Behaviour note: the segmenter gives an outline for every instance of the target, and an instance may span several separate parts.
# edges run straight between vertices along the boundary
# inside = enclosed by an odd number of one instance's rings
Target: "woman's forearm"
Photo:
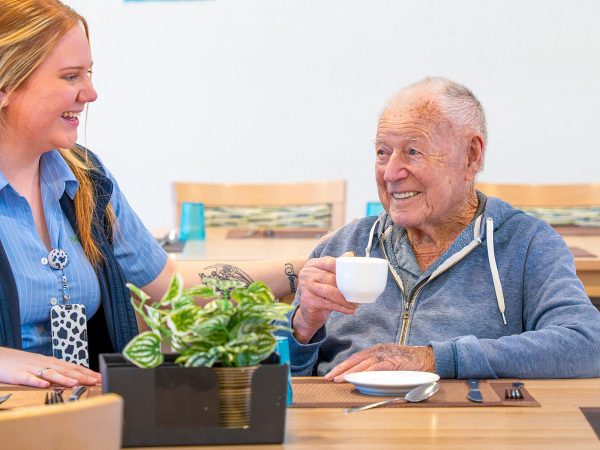
[[[176,261],[169,258],[162,272],[150,283],[142,288],[152,299],[160,298],[168,288],[169,282],[174,272],[178,272],[182,275],[186,288],[201,283],[202,279],[209,277],[215,277],[223,279],[242,281],[247,285],[255,281],[262,281],[270,287],[277,298],[289,297],[296,292],[299,272],[306,262],[308,258],[294,258],[274,260],[228,261],[205,261],[201,260],[189,261]]]
[[[255,281],[262,281],[270,287],[277,298],[282,298],[295,293],[298,281],[298,273],[306,262],[306,258],[287,258],[289,259],[269,260],[235,261],[176,261],[176,270],[181,273],[187,286],[197,284],[204,278],[213,277],[224,279],[241,281],[247,285]]]

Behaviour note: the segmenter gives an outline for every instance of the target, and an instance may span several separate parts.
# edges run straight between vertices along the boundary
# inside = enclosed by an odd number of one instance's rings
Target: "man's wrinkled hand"
[[[345,375],[353,372],[372,371],[411,370],[433,372],[435,369],[435,364],[433,348],[425,346],[421,347],[413,346],[400,346],[390,343],[388,344],[379,344],[354,354],[338,365],[325,375],[324,379],[343,383]]]
[[[351,303],[347,302],[337,287],[335,275],[335,258],[328,256],[309,260],[300,272],[298,288],[300,295],[300,305],[295,314],[293,321],[294,332],[297,340],[304,343],[308,342],[312,337],[324,324],[332,311],[348,314],[353,314],[357,306]],[[347,252],[342,256],[353,256],[353,252]]]

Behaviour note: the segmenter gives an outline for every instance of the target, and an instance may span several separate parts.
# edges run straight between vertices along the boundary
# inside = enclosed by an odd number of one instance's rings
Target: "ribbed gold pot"
[[[248,367],[217,367],[213,368],[217,376],[219,388],[219,400],[220,404],[219,417],[220,426],[226,428],[245,428],[249,427],[251,410],[251,399],[252,377],[258,366],[252,366]]]

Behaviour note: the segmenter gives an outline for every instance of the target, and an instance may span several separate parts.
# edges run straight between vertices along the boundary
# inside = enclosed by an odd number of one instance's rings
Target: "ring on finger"
[[[36,373],[36,375],[40,378],[44,379],[44,372],[51,369],[50,367],[44,367],[46,368],[39,369]]]

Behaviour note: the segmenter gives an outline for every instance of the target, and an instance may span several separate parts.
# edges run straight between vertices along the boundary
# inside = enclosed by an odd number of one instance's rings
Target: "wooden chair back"
[[[123,418],[123,398],[115,394],[108,394],[84,399],[75,402],[53,405],[43,405],[17,408],[0,412],[0,448],[8,450],[116,450],[121,449]]]
[[[600,206],[600,183],[578,184],[511,184],[477,183],[477,189],[489,196],[498,197],[516,207],[585,207]]]
[[[179,224],[181,212],[181,205],[185,202],[204,202],[205,208],[230,206],[235,207],[253,206],[258,207],[276,207],[325,204],[329,205],[330,217],[330,229],[336,229],[345,224],[346,180],[332,180],[330,181],[321,181],[290,183],[245,184],[174,182],[173,186],[175,206],[175,223]]]

